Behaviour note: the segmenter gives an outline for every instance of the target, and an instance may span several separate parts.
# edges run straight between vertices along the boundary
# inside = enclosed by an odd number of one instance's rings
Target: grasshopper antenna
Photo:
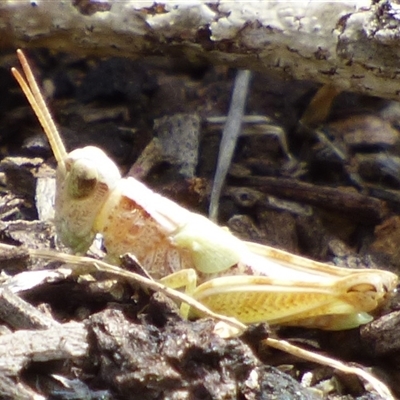
[[[11,69],[12,73],[19,84],[45,132],[58,165],[63,165],[67,156],[67,152],[47,106],[28,62],[22,50],[18,48],[17,54],[26,78],[26,80],[16,68]]]

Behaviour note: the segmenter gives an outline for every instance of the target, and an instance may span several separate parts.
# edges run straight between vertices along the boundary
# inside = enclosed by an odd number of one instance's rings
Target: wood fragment
[[[88,344],[88,333],[84,324],[76,322],[72,322],[64,324],[59,324],[44,330],[29,331],[23,330],[0,336],[0,348],[7,349],[7,353],[0,354],[0,372],[10,376],[16,376],[29,362],[67,359],[87,356]],[[139,283],[151,289],[176,299],[187,302],[192,306],[197,307],[208,315],[215,317],[227,324],[240,328],[239,324],[232,319],[216,315],[182,294],[141,276],[103,262],[90,259],[86,257],[72,256],[65,254],[61,254],[47,250],[31,250],[31,256],[63,261],[69,263],[62,268],[71,268],[76,275],[92,273],[97,270],[108,275]],[[389,390],[383,383],[363,369],[347,365],[337,360],[322,356],[314,352],[307,351],[284,341],[267,338],[265,343],[269,345],[308,360],[330,366],[346,373],[352,373],[366,381],[385,399],[395,399]],[[106,333],[112,336],[116,335],[114,339],[119,343],[119,334],[115,330],[120,324]],[[104,344],[107,352],[109,343],[108,339]],[[176,323],[172,322],[170,327],[174,327]],[[93,319],[95,325],[97,320]],[[97,332],[102,334],[103,330]]]
[[[302,202],[332,210],[338,210],[349,215],[353,218],[362,221],[367,221],[372,224],[381,220],[384,216],[388,214],[388,210],[386,202],[359,193],[352,189],[348,189],[340,187],[336,188],[312,184],[292,179],[287,179],[271,177],[247,177],[242,179],[238,179],[240,185],[252,187],[256,187],[260,191],[270,194]]]
[[[303,114],[299,122],[306,127],[311,128],[309,127],[317,126],[325,121],[328,116],[330,112],[333,101],[338,94],[339,94],[341,90],[334,86],[330,84],[326,84],[321,87],[314,96],[310,102],[306,110]]]
[[[11,0],[0,3],[1,44],[3,48],[13,48],[17,46],[46,47],[51,50],[96,54],[101,57],[120,55],[137,58],[146,55],[162,54],[194,60],[199,59],[235,67],[267,71],[287,78],[332,83],[343,89],[397,100],[400,87],[398,74],[399,56],[399,46],[397,32],[399,26],[397,3],[388,1],[362,2],[337,1],[333,2],[305,1],[296,1],[295,6],[290,3],[278,1],[258,2],[235,2],[227,0],[212,2],[204,0],[194,2],[165,0],[161,3],[146,1],[109,2],[104,10],[103,2],[89,3],[97,11],[89,16],[86,8],[78,10],[73,4],[86,2],[24,2]]]
[[[25,247],[8,246],[1,243],[0,246],[1,251],[0,254],[0,264],[3,271],[8,273],[17,271],[26,270],[29,263],[29,259],[30,257],[29,252]]]
[[[35,307],[28,303],[12,292],[9,289],[0,287],[0,319],[2,320],[15,329],[46,329],[59,324],[56,321],[44,314]]]
[[[400,351],[400,333],[398,328],[400,321],[400,311],[395,311],[380,318],[361,328],[360,332],[363,342],[365,345],[365,351],[370,354],[376,357],[385,357],[391,354],[398,354]]]
[[[6,399],[33,400],[46,400],[46,396],[42,396],[35,392],[28,386],[6,375],[0,374],[0,394],[2,399]]]
[[[4,374],[11,376],[18,376],[19,372],[30,362],[35,361],[63,360],[77,358],[85,356],[88,350],[87,335],[87,331],[83,323],[73,322],[57,325],[45,330],[20,330],[13,333],[0,336],[0,348],[8,350],[0,353],[0,371]]]
[[[139,179],[144,179],[150,170],[163,162],[167,162],[178,167],[179,173],[186,178],[194,178],[198,160],[198,152],[200,132],[200,116],[194,113],[190,114],[177,113],[171,116],[166,116],[155,120],[154,124],[154,128],[156,135],[146,147],[139,157],[130,169],[127,175]]]

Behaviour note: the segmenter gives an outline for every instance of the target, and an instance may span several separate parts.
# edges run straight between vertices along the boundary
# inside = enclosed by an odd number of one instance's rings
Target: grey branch
[[[0,348],[5,350],[0,354],[0,375],[17,376],[21,369],[27,365],[30,361],[44,361],[62,359],[68,359],[85,356],[88,348],[86,327],[82,323],[74,322],[64,323],[45,330],[20,330],[13,333],[5,334],[0,336]]]
[[[113,55],[139,57],[150,54],[177,55],[192,59],[202,59],[210,62],[227,64],[238,68],[268,71],[287,77],[333,84],[342,89],[398,100],[400,91],[400,17],[400,5],[386,0],[375,2],[370,0],[323,2],[317,0],[292,2],[262,1],[235,2],[229,0],[165,1],[113,1],[91,2],[75,1],[63,2],[16,0],[8,0],[0,2],[0,46],[10,48],[40,46],[71,52],[83,52],[102,56]]]

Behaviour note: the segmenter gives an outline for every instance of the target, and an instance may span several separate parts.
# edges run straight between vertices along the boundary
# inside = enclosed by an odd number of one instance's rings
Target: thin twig
[[[310,361],[321,365],[325,365],[345,373],[353,374],[370,384],[375,391],[386,400],[395,400],[395,398],[388,387],[376,377],[362,368],[349,365],[330,357],[324,356],[320,354],[300,348],[284,340],[268,338],[264,342],[269,346],[293,355],[302,359]]]
[[[43,250],[31,249],[30,252],[31,257],[41,258],[60,261],[76,266],[75,271],[80,274],[85,273],[85,274],[100,271],[108,274],[116,278],[122,278],[131,282],[138,284],[147,289],[161,292],[176,301],[183,302],[187,304],[203,314],[221,321],[231,326],[240,334],[246,330],[247,326],[243,324],[234,318],[229,317],[215,313],[205,306],[191,297],[176,290],[170,288],[160,283],[137,274],[99,260],[95,260],[91,258],[72,255],[57,252],[49,250]],[[75,269],[71,265],[70,269]],[[86,268],[82,272],[82,267]]]
[[[224,128],[221,141],[217,166],[211,196],[209,210],[209,216],[211,220],[216,221],[218,216],[219,199],[232,158],[241,129],[245,108],[251,74],[250,70],[241,70],[237,72],[234,84],[234,88],[228,116]]]
[[[30,256],[36,258],[41,258],[59,261],[69,264],[63,268],[68,268],[75,273],[80,274],[86,274],[98,271],[108,274],[113,277],[123,279],[140,285],[145,288],[155,291],[159,291],[176,301],[184,302],[205,315],[218,320],[231,327],[231,332],[238,334],[242,333],[248,327],[235,319],[227,317],[213,312],[203,305],[189,296],[166,286],[153,280],[123,269],[105,262],[86,257],[76,256],[45,249],[29,249]],[[345,373],[354,374],[371,385],[374,390],[385,399],[391,400],[395,399],[388,387],[382,382],[370,373],[359,367],[351,366],[333,358],[321,355],[317,353],[300,348],[286,341],[270,338],[263,340],[267,345],[306,360],[319,364],[329,366]],[[0,244],[0,248],[9,249],[14,246]]]

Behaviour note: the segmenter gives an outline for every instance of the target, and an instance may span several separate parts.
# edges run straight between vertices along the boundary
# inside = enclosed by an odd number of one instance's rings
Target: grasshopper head
[[[108,196],[121,178],[119,170],[112,160],[100,149],[92,146],[74,150],[69,153],[65,160],[58,166],[56,179],[55,222],[58,236],[64,244],[76,252],[83,253],[90,247],[96,233],[92,228],[96,217]]]
[[[12,68],[12,73],[20,86],[44,130],[58,164],[57,173],[57,186],[55,203],[55,221],[58,234],[63,243],[76,252],[85,252],[91,244],[95,235],[93,225],[97,214],[121,177],[117,167],[100,149],[90,146],[67,153],[61,137],[43,98],[42,94],[23,51],[19,49],[17,52],[25,77],[15,68]]]

